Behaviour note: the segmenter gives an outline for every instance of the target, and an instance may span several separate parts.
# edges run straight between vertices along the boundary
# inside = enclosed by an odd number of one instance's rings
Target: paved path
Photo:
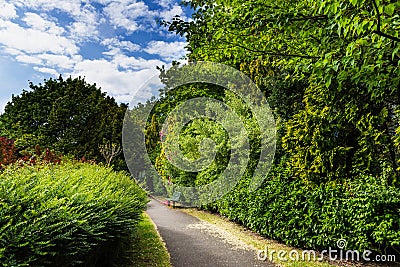
[[[233,267],[274,266],[273,264],[257,260],[257,252],[251,249],[230,235],[211,224],[204,222],[177,209],[172,209],[157,201],[152,199],[148,206],[147,212],[150,216],[157,226],[160,233],[166,244],[168,250],[171,256],[172,266],[177,267]]]

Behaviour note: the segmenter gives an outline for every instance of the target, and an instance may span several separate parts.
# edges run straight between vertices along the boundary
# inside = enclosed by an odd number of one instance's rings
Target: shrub
[[[216,211],[232,220],[240,223],[251,229],[267,237],[298,247],[310,249],[320,249],[337,248],[336,242],[340,239],[346,239],[347,243],[346,249],[370,250],[381,253],[389,253],[400,254],[400,189],[389,185],[382,179],[365,175],[361,175],[356,179],[349,182],[337,183],[326,183],[312,186],[304,184],[300,179],[292,179],[289,172],[280,166],[274,166],[269,175],[269,179],[256,191],[249,193],[248,188],[250,178],[241,180],[233,190],[216,202],[204,207],[209,210]]]
[[[7,137],[0,137],[0,170],[4,168],[4,166],[6,166],[16,161],[16,157],[17,151],[14,142],[14,140],[6,138]]]
[[[0,266],[47,266],[73,266],[77,265],[94,266],[109,266],[113,264],[115,259],[122,257],[123,246],[132,235],[146,204],[146,194],[125,173],[117,173],[108,168],[88,164],[67,162],[60,165],[45,164],[20,168],[13,165],[0,174]]]
[[[34,165],[41,162],[50,163],[55,163],[57,164],[61,162],[62,156],[53,151],[48,148],[43,149],[37,145],[32,149],[28,149],[22,150],[17,148],[14,140],[6,137],[0,137],[0,171],[4,169],[7,166],[18,161],[22,165]]]
[[[33,165],[43,163],[47,163],[60,164],[62,159],[62,155],[58,154],[54,151],[53,151],[48,148],[43,149],[39,146],[37,144],[34,148],[34,151],[29,151],[25,150],[19,152],[20,156],[17,161],[22,165],[20,166],[27,165]]]

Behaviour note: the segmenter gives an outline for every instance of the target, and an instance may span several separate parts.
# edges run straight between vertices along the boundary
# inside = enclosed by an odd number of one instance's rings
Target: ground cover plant
[[[135,228],[145,207],[147,200],[145,192],[128,176],[123,172],[118,173],[109,168],[88,164],[67,162],[59,165],[49,164],[39,164],[22,168],[13,164],[0,174],[0,266],[72,266],[76,265],[95,266],[111,266],[115,263],[119,266],[123,265],[124,251],[124,244],[131,243]]]

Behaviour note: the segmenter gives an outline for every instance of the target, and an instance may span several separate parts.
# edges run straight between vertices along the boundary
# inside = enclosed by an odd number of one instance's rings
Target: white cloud
[[[60,35],[66,31],[61,27],[57,26],[54,22],[46,20],[39,15],[35,13],[26,13],[24,18],[22,20],[29,26],[34,30],[43,31],[41,32],[46,32],[49,34],[56,35]]]
[[[166,63],[162,61],[153,59],[151,60],[146,60],[142,58],[129,57],[124,55],[119,54],[115,56],[112,62],[114,63],[121,68],[126,69],[134,70],[151,69],[156,69],[157,66],[165,65]]]
[[[129,70],[121,71],[119,68],[119,64],[115,61],[108,61],[103,59],[99,60],[85,60],[77,64],[71,76],[85,76],[87,82],[91,83],[95,83],[111,96],[115,97],[118,102],[130,102],[131,98],[135,95],[142,84],[150,78],[159,73],[155,68],[143,68],[140,70]]]
[[[24,55],[18,55],[16,58],[16,60],[22,63],[30,64],[34,64],[39,65],[43,64],[43,61],[39,58],[34,56]]]
[[[0,46],[7,48],[18,50],[28,53],[36,53],[49,52],[57,54],[70,54],[68,55],[76,54],[79,50],[79,49],[74,42],[62,36],[48,33],[36,29],[30,28],[27,29],[19,26],[19,25],[8,21],[4,21],[0,20]]]
[[[122,53],[120,48],[116,48],[114,47],[115,48],[110,48],[110,50],[102,53],[102,54],[106,56],[115,57],[117,55]]]
[[[179,15],[183,18],[186,18],[182,9],[174,0],[161,0],[158,4],[164,8],[161,10],[150,10],[150,8],[144,1],[132,0],[70,0],[66,1],[44,0],[5,0],[14,4],[7,3],[7,7],[11,8],[15,11],[15,7],[33,10],[42,13],[56,10],[68,16],[74,20],[63,29],[57,28],[57,30],[68,30],[69,37],[79,42],[90,40],[97,40],[101,38],[99,30],[99,25],[108,23],[116,29],[123,29],[130,33],[140,30],[147,31],[156,31],[160,30],[156,22],[156,18],[160,18],[166,20],[171,20],[175,15]],[[28,19],[35,25],[39,25],[42,27],[48,26],[39,15],[30,12]],[[104,5],[104,9],[96,9],[93,5],[94,2]],[[10,12],[11,16],[16,16],[16,12]],[[39,21],[40,17],[43,21]],[[166,29],[161,30],[166,31]]]
[[[46,0],[13,0],[15,6],[23,8],[23,7],[36,10],[49,11],[55,10],[57,9],[61,11],[65,12],[74,16],[79,16],[81,12],[81,2],[83,1],[77,0],[62,1]]]
[[[177,60],[185,56],[187,52],[185,48],[186,44],[185,42],[175,42],[155,41],[151,41],[148,45],[144,50],[146,52],[150,54],[153,54],[158,55],[164,59],[168,61],[175,60]]]
[[[4,98],[0,98],[0,114],[4,113],[4,109],[6,105],[10,100],[11,102],[11,96],[10,99]]]
[[[81,8],[79,12],[72,14],[76,21],[72,25],[67,28],[69,28],[71,37],[78,40],[78,41],[94,39],[97,40],[99,36],[99,32],[98,28],[99,24],[103,21],[98,13],[94,7],[88,4],[86,4]]]
[[[77,40],[86,41],[84,40],[96,39],[99,34],[98,30],[97,29],[97,25],[92,24],[84,22],[79,21],[77,22],[72,23],[72,25],[68,27],[70,32],[71,37]]]
[[[130,41],[122,41],[114,37],[115,38],[110,38],[104,39],[101,43],[101,45],[103,45],[107,47],[108,49],[113,50],[117,48],[123,50],[125,50],[129,52],[134,52],[140,50],[140,46]]]
[[[0,2],[0,18],[8,19],[12,19],[17,17],[15,6],[13,4],[4,2]]]
[[[5,48],[1,51],[3,52],[2,54],[14,56],[22,55],[25,54],[20,51],[20,50],[10,47],[3,47]],[[1,41],[0,43],[0,49],[1,47]]]
[[[158,3],[159,5],[165,8],[167,8],[171,6],[172,4],[173,6],[174,1],[172,0],[159,0]]]
[[[80,55],[69,56],[63,55],[48,54],[44,53],[45,54],[32,54],[34,55],[20,54],[14,58],[19,62],[25,64],[32,65],[35,70],[45,73],[49,73],[53,75],[57,73],[62,73],[66,71],[70,71],[74,68],[76,64],[82,61],[82,56]]]
[[[46,54],[42,54],[37,56],[38,58],[42,59],[45,65],[54,67],[55,68],[59,68],[67,70],[74,68],[74,66],[78,63],[82,61],[82,56],[78,55],[73,56],[71,57],[63,55]]]
[[[38,11],[45,12],[56,10],[66,13],[69,16],[74,20],[68,27],[64,27],[69,29],[70,37],[71,37],[77,40],[86,40],[92,38],[96,39],[98,36],[98,32],[97,27],[99,23],[98,13],[95,8],[91,5],[89,1],[73,0],[65,1],[43,0],[14,0],[16,6],[23,8],[27,8]]]
[[[174,16],[178,15],[183,19],[185,19],[184,13],[182,7],[177,5],[176,5],[171,8],[172,9],[161,11],[159,15],[162,19],[167,21],[171,21]]]
[[[34,67],[35,70],[43,73],[50,74],[54,76],[58,76],[60,74],[55,70],[50,68],[42,67]]]
[[[129,0],[125,1],[113,2],[103,9],[105,13],[109,18],[111,23],[114,27],[118,28],[120,27],[125,29],[129,32],[133,32],[142,28],[138,22],[139,18],[147,20],[153,16],[154,16],[154,12],[150,11],[148,6],[143,2],[137,2],[133,0]]]

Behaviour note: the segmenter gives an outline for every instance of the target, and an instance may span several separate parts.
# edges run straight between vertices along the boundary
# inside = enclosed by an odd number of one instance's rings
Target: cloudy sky
[[[158,73],[156,66],[169,65],[172,60],[178,60],[186,54],[184,39],[170,33],[156,23],[157,18],[169,20],[176,15],[183,17],[188,16],[189,11],[178,4],[178,0],[65,0],[0,0],[0,112],[2,112],[5,104],[10,100],[12,94],[20,94],[23,89],[29,89],[28,81],[38,83],[51,77],[58,77],[60,73],[65,77],[85,76],[88,83],[95,83],[119,102],[130,103],[137,89],[147,80]]]

